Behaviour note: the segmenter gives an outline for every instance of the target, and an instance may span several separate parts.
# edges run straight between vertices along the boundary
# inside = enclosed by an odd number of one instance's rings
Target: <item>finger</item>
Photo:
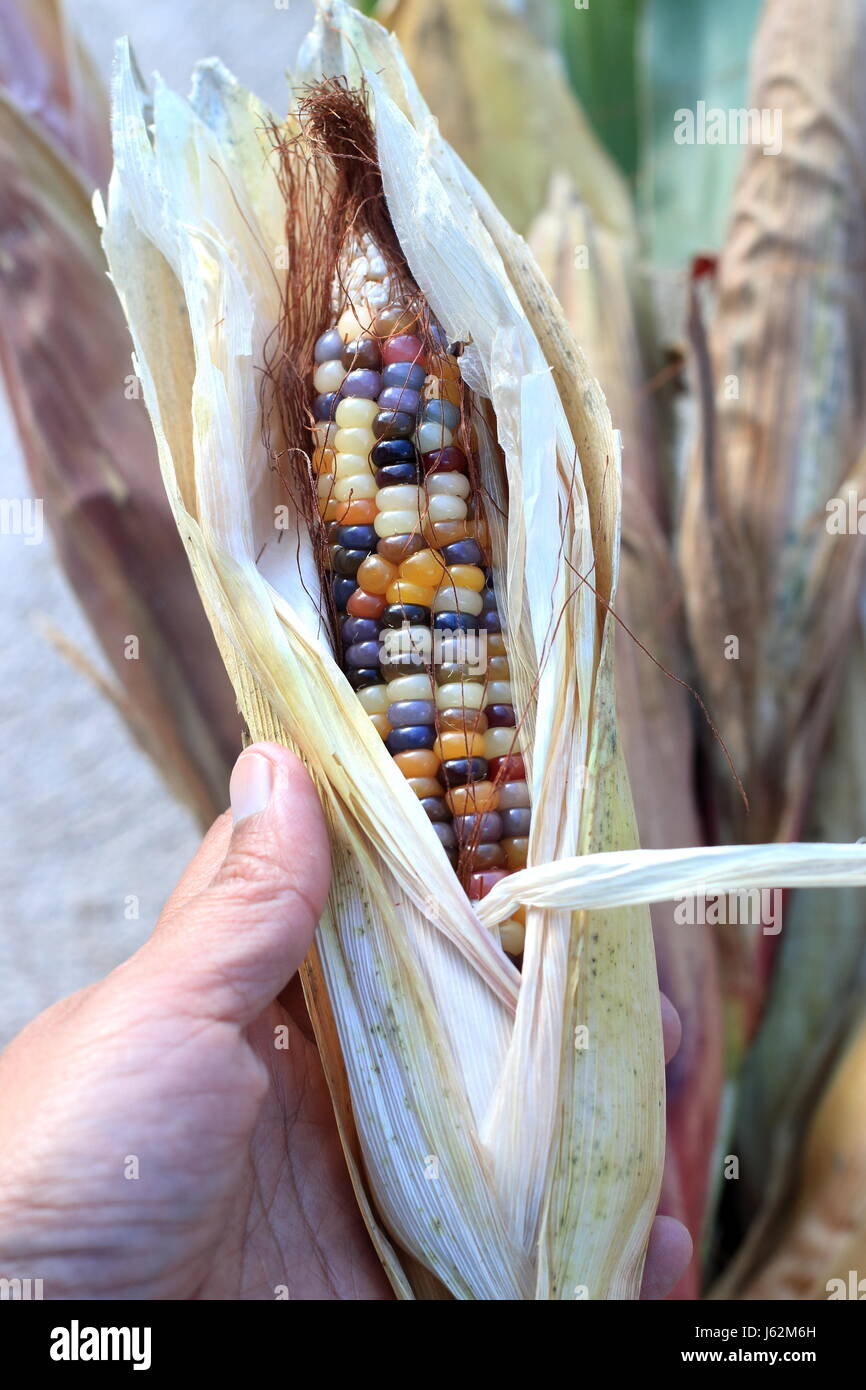
[[[233,824],[230,812],[225,812],[214,821],[196,853],[184,871],[178,883],[166,902],[157,929],[174,913],[182,909],[189,900],[193,898],[211,883],[225,858],[231,837]]]
[[[323,814],[310,778],[296,756],[275,744],[256,744],[240,755],[231,779],[232,829],[223,860],[202,890],[162,917],[155,933],[139,955],[141,968],[158,972],[163,986],[177,990],[184,1009],[247,1026],[281,991],[297,969],[309,947],[327,895],[330,873],[329,848]]]
[[[666,995],[660,994],[660,1000],[665,1064],[669,1063],[676,1054],[679,1049],[682,1037],[682,1027],[679,1013]]]
[[[640,1298],[644,1300],[662,1300],[666,1298],[686,1271],[693,1253],[693,1244],[687,1228],[676,1218],[662,1215],[655,1218],[649,1239]]]

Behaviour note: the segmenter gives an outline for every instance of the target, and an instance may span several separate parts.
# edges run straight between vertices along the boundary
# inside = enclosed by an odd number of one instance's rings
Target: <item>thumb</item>
[[[297,757],[277,744],[260,743],[242,752],[231,776],[232,831],[223,860],[209,877],[208,855],[213,856],[215,832],[210,835],[184,876],[191,882],[207,878],[200,890],[169,903],[139,958],[140,966],[157,971],[163,988],[168,980],[180,994],[183,1010],[247,1026],[270,1004],[294,975],[309,948],[327,896],[330,878],[328,837],[322,810],[310,777]]]

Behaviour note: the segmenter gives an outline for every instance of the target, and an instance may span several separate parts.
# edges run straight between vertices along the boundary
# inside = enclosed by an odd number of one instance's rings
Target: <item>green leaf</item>
[[[638,64],[640,146],[638,200],[645,242],[652,260],[659,265],[680,267],[697,254],[716,251],[723,242],[734,185],[743,158],[743,144],[676,143],[677,112],[719,109],[727,113],[747,106],[748,70],[751,46],[761,7],[761,0],[688,0],[645,0],[639,28]],[[702,122],[695,120],[695,136],[700,140]]]
[[[561,28],[561,48],[570,80],[597,135],[624,172],[631,178],[637,173],[639,152],[637,83],[635,67],[639,16],[643,7],[642,0],[586,0],[585,7],[576,0],[558,0]]]

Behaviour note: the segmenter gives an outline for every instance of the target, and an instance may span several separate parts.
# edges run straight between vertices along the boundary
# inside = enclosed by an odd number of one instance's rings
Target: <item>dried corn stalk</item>
[[[562,172],[576,183],[600,226],[632,243],[636,238],[632,200],[624,178],[603,149],[572,92],[559,54],[539,37],[525,12],[504,0],[401,0],[382,8],[381,18],[394,32],[427,104],[438,119],[443,134],[486,188],[512,226],[522,233],[544,204],[551,177]]]
[[[107,180],[111,162],[99,121],[108,103],[84,56],[65,28],[61,7],[48,0],[0,8],[0,61],[7,88],[0,97],[0,367],[36,496],[43,502],[62,566],[99,639],[115,680],[104,687],[176,795],[206,824],[226,805],[228,771],[240,746],[240,724],[212,636],[203,617],[182,545],[173,530],[148,421],[129,362],[130,336],[110,284],[90,201],[93,179]]]
[[[529,253],[439,135],[395,45],[380,28],[331,0],[304,50],[302,83],[337,77],[356,88],[363,78],[374,112],[378,165],[393,229],[415,281],[449,337],[465,343],[463,377],[494,411],[508,489],[508,518],[490,515],[500,599],[526,742],[534,807],[528,868],[501,881],[481,904],[470,904],[429,824],[334,659],[322,620],[319,572],[298,498],[273,469],[262,441],[262,370],[289,291],[300,315],[327,224],[321,221],[329,181],[303,140],[280,140],[277,165],[265,114],[217,63],[198,67],[189,104],[160,85],[151,100],[121,48],[115,94],[115,159],[105,237],[112,275],[128,314],[170,500],[253,737],[277,736],[300,750],[320,791],[333,836],[334,884],[305,982],[356,1192],[378,1251],[399,1296],[502,1299],[635,1298],[661,1177],[663,1089],[658,1000],[646,902],[665,899],[688,877],[745,885],[753,875],[860,881],[866,856],[861,847],[793,847],[772,851],[594,853],[634,846],[633,820],[614,718],[608,603],[616,587],[619,492],[616,446],[603,402]],[[527,937],[522,976],[500,949],[494,928],[527,904]],[[281,188],[294,150],[288,229]],[[485,483],[497,487],[498,456],[487,450]],[[312,342],[293,370],[306,378]],[[577,1025],[587,1028],[590,1046],[575,1047]],[[301,256],[281,270],[286,243]],[[591,573],[600,603],[579,575]]]
[[[863,543],[855,528],[838,534],[828,525],[827,502],[863,491],[866,361],[861,309],[866,291],[866,231],[860,151],[866,139],[866,105],[861,68],[866,32],[866,12],[858,0],[768,0],[756,42],[750,107],[781,115],[782,152],[767,156],[759,143],[747,147],[719,275],[719,297],[703,388],[703,436],[693,456],[686,488],[681,554],[690,628],[703,692],[730,750],[751,802],[748,816],[722,757],[716,757],[716,791],[722,839],[793,838],[799,831],[816,759],[827,730],[861,586]]]
[[[866,1145],[864,1141],[863,1113],[866,1102],[866,1019],[859,1015],[809,1126],[798,1170],[797,1190],[792,1210],[772,1255],[738,1294],[741,1298],[778,1300],[863,1299],[863,1262],[866,1257]]]
[[[792,894],[785,914],[784,930],[767,1007],[757,1036],[744,1062],[737,1113],[735,1151],[740,1158],[739,1206],[748,1227],[746,1237],[715,1289],[716,1296],[729,1297],[748,1282],[769,1258],[787,1221],[799,1178],[799,1154],[827,1081],[828,1068],[834,1063],[861,1001],[866,970],[866,893],[854,888],[835,893],[804,889]],[[855,837],[866,823],[866,748],[862,734],[866,701],[866,652],[861,632],[850,653],[831,733],[818,773],[806,823],[807,832],[815,839]]]

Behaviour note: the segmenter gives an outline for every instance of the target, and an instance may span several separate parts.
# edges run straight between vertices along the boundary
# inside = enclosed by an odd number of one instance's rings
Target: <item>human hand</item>
[[[298,759],[270,743],[244,752],[231,779],[234,823],[228,813],[215,822],[163,911],[150,940],[104,980],[49,1008],[22,1031],[0,1058],[0,1274],[42,1279],[47,1298],[115,1299],[258,1299],[345,1300],[387,1299],[391,1293],[355,1205],[322,1070],[294,975],[310,945],[329,887],[329,853],[324,819],[312,785]],[[687,1264],[692,1244],[678,1220],[658,1217],[648,1251],[643,1296],[664,1297]],[[679,1023],[666,1012],[666,1050],[675,1049]],[[285,1027],[288,1047],[275,1048],[275,1028]]]

